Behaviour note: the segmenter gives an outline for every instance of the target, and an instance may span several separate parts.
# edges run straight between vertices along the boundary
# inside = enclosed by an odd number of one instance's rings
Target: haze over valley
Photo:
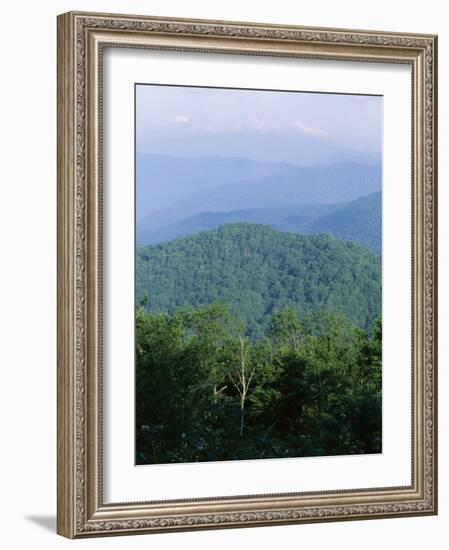
[[[376,163],[339,162],[315,166],[299,166],[283,163],[264,163],[247,159],[222,157],[176,158],[139,154],[137,158],[136,216],[137,220],[136,235],[138,244],[155,244],[234,222],[258,223],[268,225],[275,229],[302,234],[328,233],[337,237],[357,241],[379,253],[381,245],[381,166]]]

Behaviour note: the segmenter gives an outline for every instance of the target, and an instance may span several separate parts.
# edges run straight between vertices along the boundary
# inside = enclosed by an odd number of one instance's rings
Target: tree
[[[249,356],[249,342],[241,336],[238,336],[238,348],[230,360],[228,366],[228,376],[230,379],[239,396],[239,401],[241,413],[240,418],[240,436],[243,437],[244,422],[245,406],[252,380],[256,370],[256,365],[251,362]]]
[[[181,308],[170,314],[164,313],[152,314],[139,307],[136,314],[136,434],[137,462],[142,464],[298,456],[314,456],[379,452],[381,448],[382,369],[381,360],[381,322],[377,321],[371,331],[360,329],[345,318],[327,311],[311,313],[300,317],[295,309],[288,307],[274,313],[269,321],[267,333],[255,342],[245,334],[244,324],[221,302],[197,308]]]
[[[297,310],[289,306],[288,306],[273,314],[268,325],[268,334],[271,338],[275,346],[280,347],[285,346],[288,348],[292,348],[296,351],[299,351],[299,349],[303,335],[304,327],[299,317]]]

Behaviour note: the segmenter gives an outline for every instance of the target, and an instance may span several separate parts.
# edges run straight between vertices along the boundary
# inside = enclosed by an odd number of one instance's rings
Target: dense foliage
[[[305,312],[321,309],[342,313],[361,328],[367,328],[380,316],[381,302],[381,259],[355,243],[342,241],[326,235],[305,236],[276,231],[264,225],[239,223],[225,225],[216,229],[154,246],[138,247],[136,262],[136,292],[138,303],[143,297],[148,296],[147,311],[172,313],[180,306],[198,307],[219,300],[229,303],[232,313],[244,321],[249,336],[254,340],[264,337],[273,313],[287,306]]]
[[[136,318],[136,423],[137,463],[141,464],[348,454],[381,452],[381,326],[377,321],[369,331],[357,327],[342,315],[319,312],[299,316],[297,310],[287,306],[271,315],[264,335],[255,341],[246,337],[244,324],[221,302],[197,308],[182,308],[172,313],[147,313],[142,305],[138,308]]]

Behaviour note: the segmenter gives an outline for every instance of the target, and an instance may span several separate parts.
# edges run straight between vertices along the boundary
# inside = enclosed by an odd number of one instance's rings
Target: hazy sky
[[[382,146],[382,98],[378,96],[366,96],[312,93],[148,85],[136,85],[136,144],[138,152],[151,153],[175,156],[196,156],[218,154],[225,156],[248,156],[258,160],[287,161],[301,160],[305,156],[314,161],[315,157],[339,155],[346,151],[362,153],[380,153]]]

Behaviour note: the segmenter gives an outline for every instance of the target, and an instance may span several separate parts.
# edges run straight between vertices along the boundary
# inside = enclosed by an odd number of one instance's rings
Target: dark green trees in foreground
[[[263,337],[252,339],[246,337],[245,328],[224,303],[216,303],[196,308],[182,308],[171,313],[147,313],[143,307],[138,308],[136,319],[136,460],[138,464],[331,455],[381,452],[381,327],[379,321],[366,330],[357,327],[344,316],[327,312],[313,312],[300,317],[294,308],[286,307],[273,314]]]

